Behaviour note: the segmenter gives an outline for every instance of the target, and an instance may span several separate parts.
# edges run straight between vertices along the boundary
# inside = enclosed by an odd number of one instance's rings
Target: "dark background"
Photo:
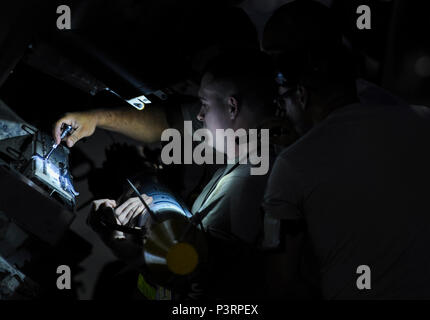
[[[137,1],[133,0],[49,1],[15,1],[0,1],[0,98],[26,121],[45,131],[50,131],[52,125],[63,113],[100,107],[129,106],[114,96],[98,89],[103,84],[113,89],[125,97],[130,97],[145,93],[155,102],[160,100],[154,94],[158,89],[166,93],[186,87],[187,80],[197,82],[204,63],[220,49],[227,50],[242,46],[258,47],[264,25],[274,10],[288,1],[251,0],[243,1],[213,0],[188,0],[184,1],[164,0]],[[322,2],[330,5],[339,23],[339,28],[355,54],[360,76],[385,88],[412,104],[430,105],[430,40],[427,34],[430,27],[425,1],[375,1],[336,0]],[[79,192],[77,217],[71,228],[93,246],[92,253],[81,265],[83,271],[78,280],[83,284],[79,291],[79,298],[90,299],[101,268],[114,257],[85,222],[89,206],[84,204],[93,197],[86,178],[81,179],[76,179],[76,188]],[[73,175],[78,176],[90,167],[101,167],[106,158],[104,149],[114,142],[136,145],[135,141],[99,129],[94,136],[73,148],[72,159],[76,164],[87,158],[87,164],[73,169]],[[357,6],[368,4],[372,11],[372,30],[357,30]],[[65,4],[71,8],[72,30],[58,30],[56,26],[57,16],[56,7]],[[69,76],[76,71],[76,77],[65,78],[65,73]],[[103,59],[109,63],[99,63]]]

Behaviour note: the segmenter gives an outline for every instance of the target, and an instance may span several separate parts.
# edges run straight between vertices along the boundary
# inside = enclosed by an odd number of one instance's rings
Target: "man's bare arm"
[[[124,108],[109,110],[104,109],[81,112],[69,113],[58,120],[55,125],[53,131],[53,135],[56,143],[60,142],[61,129],[63,123],[71,125],[75,129],[71,135],[65,139],[68,147],[72,147],[76,142],[85,137],[91,136],[97,127],[121,133],[137,140],[147,143],[156,142],[160,140],[161,134],[164,129],[168,128],[168,125],[165,112],[163,108],[154,105],[146,108],[141,111],[130,108]]]

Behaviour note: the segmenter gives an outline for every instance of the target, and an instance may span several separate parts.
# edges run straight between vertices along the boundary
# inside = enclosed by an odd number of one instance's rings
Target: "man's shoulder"
[[[325,148],[329,148],[334,143],[334,139],[343,139],[342,131],[347,130],[348,127],[346,118],[355,116],[351,113],[354,113],[361,108],[361,104],[352,104],[335,111],[319,123],[317,124],[306,133],[289,146],[282,150],[278,155],[275,161],[287,161],[290,163],[300,164],[302,167],[306,162],[304,160],[321,153]]]
[[[243,202],[242,194],[251,197],[245,201],[252,202],[257,200],[259,196],[262,196],[264,190],[268,179],[269,174],[263,176],[253,175],[249,175],[250,164],[243,164],[238,166],[233,170],[221,178],[207,200],[203,208],[212,207],[214,203],[229,203],[238,199]],[[217,173],[213,176],[217,175]]]
[[[258,168],[262,164],[253,164],[249,162],[237,165],[232,171],[225,175],[225,178],[237,180],[237,183],[250,183],[254,181],[266,180],[270,173],[270,169],[272,168],[274,160],[274,156],[269,162],[269,168],[265,174],[257,174],[253,173],[252,169]]]
[[[249,164],[242,164],[238,165],[235,169],[230,172],[222,177],[214,193],[217,193],[218,195],[225,194],[232,194],[232,190],[234,193],[241,192],[245,190],[250,191],[260,191],[265,188],[269,175],[269,173],[262,175],[254,175],[250,174],[250,170],[254,165],[247,163]]]
[[[325,119],[291,145],[279,153],[278,158],[289,162],[293,162],[297,159],[303,163],[303,156],[311,157],[319,155],[326,150],[325,154],[335,151],[335,146],[343,145],[349,142],[347,140],[353,130],[361,130],[365,127],[367,134],[381,135],[380,127],[398,123],[404,127],[407,125],[411,126],[422,123],[430,120],[430,108],[425,106],[411,105],[389,105],[356,103],[338,109],[333,112]],[[374,125],[380,122],[380,126]],[[355,122],[355,126],[350,125]]]

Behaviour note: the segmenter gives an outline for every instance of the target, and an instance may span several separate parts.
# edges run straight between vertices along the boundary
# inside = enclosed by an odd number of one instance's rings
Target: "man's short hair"
[[[234,52],[224,53],[218,56],[209,62],[205,68],[204,73],[208,73],[212,75],[215,81],[232,84],[236,90],[239,100],[246,103],[252,108],[259,108],[253,110],[266,114],[274,112],[274,104],[273,102],[276,97],[277,92],[277,88],[275,80],[275,73],[272,61],[269,56],[259,51],[243,51],[239,50]]]

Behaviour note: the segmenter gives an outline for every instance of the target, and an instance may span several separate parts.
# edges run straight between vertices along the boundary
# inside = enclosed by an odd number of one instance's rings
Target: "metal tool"
[[[70,134],[73,129],[74,128],[70,125],[64,125],[63,127],[64,129],[61,135],[60,139],[60,143],[61,143],[61,139],[62,141],[66,136]],[[52,153],[58,146],[59,144],[54,143],[51,149],[48,153],[44,158],[44,160],[48,160]]]

